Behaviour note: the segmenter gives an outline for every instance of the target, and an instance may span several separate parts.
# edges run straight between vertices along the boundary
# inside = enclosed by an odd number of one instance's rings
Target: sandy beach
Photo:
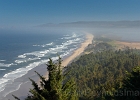
[[[81,47],[74,51],[74,53],[70,56],[63,60],[62,65],[64,67],[68,65],[71,61],[81,54],[88,45],[91,44],[94,36],[92,34],[88,33],[86,33],[86,39],[81,45]]]
[[[120,41],[116,41],[115,43],[120,49],[125,47],[129,47],[134,49],[137,48],[135,49],[140,49],[140,42],[126,42]]]

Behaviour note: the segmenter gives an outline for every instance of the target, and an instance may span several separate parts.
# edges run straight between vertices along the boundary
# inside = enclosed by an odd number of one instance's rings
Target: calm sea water
[[[4,91],[8,89],[9,83],[11,86],[9,89],[9,91],[14,91],[14,89],[16,89],[23,83],[14,83],[14,80],[23,76],[30,70],[39,65],[47,62],[50,57],[54,60],[58,59],[57,55],[60,55],[62,58],[70,54],[76,49],[80,46],[81,42],[83,42],[85,38],[85,35],[74,32],[63,32],[65,33],[57,32],[49,32],[38,34],[40,33],[31,33],[25,32],[27,33],[21,32],[22,33],[14,32],[3,32],[5,33],[0,33],[0,98],[5,96],[8,94]]]

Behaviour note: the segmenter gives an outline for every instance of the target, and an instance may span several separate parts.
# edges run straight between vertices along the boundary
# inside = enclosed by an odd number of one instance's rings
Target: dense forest
[[[112,40],[107,40],[107,39],[104,41],[108,41],[106,42],[100,42],[102,41],[96,43],[96,45],[94,44],[89,45],[89,48],[87,48],[87,51],[92,51],[91,53],[83,55],[77,60],[69,65],[67,68],[68,71],[71,70],[69,77],[73,77],[77,80],[76,81],[78,88],[77,92],[78,92],[80,100],[111,100],[116,99],[120,96],[115,97],[114,93],[115,93],[120,90],[123,86],[123,80],[129,75],[126,75],[132,71],[134,67],[139,66],[140,66],[140,50],[135,49],[131,49],[128,47],[122,49],[124,50],[118,49],[120,50],[114,50],[116,49],[107,43],[108,42]],[[140,91],[139,87],[135,90]],[[121,100],[125,100],[124,98]],[[120,98],[118,99],[119,100],[120,100]],[[133,98],[129,99],[130,100]]]
[[[140,54],[140,50],[134,49],[132,49],[128,47],[121,49],[118,50],[108,43],[108,42],[112,40],[102,39],[104,41],[101,41],[101,39],[97,39],[94,43],[89,45],[85,52],[90,52],[87,54],[82,55],[77,59],[75,60],[70,64],[62,70],[61,67],[61,58],[58,59],[57,63],[54,63],[50,58],[50,60],[47,65],[47,69],[49,73],[49,77],[48,81],[45,77],[36,72],[40,78],[40,80],[41,86],[38,86],[36,82],[31,79],[30,79],[34,88],[30,90],[31,95],[30,95],[24,100],[130,100],[134,99],[135,100],[139,100],[140,98],[140,85],[139,87],[140,79],[140,66]],[[19,98],[13,95],[17,100],[21,100]]]

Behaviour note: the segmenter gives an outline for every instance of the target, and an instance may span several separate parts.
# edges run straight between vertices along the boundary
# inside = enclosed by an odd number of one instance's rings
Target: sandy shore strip
[[[80,48],[76,49],[73,54],[68,57],[62,61],[62,65],[63,67],[67,66],[70,62],[78,56],[83,52],[84,52],[85,48],[90,44],[92,44],[92,41],[94,37],[92,34],[88,33],[86,33],[86,40],[82,43]]]
[[[134,48],[139,49],[140,49],[140,42],[125,42],[119,41],[115,41],[115,45],[116,43],[117,45],[120,49],[125,47],[129,47],[133,49],[136,49]]]

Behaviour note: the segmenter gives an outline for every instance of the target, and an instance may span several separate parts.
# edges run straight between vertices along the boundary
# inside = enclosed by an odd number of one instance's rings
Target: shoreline
[[[82,44],[81,42],[81,46],[72,53],[73,54],[69,56],[62,61],[62,66],[64,67],[68,65],[70,62],[71,64],[71,60],[72,61],[82,53],[83,53],[86,47],[90,44],[91,44],[94,37],[92,34],[88,33],[86,33],[86,39]]]
[[[66,66],[77,57],[84,52],[85,48],[90,44],[91,44],[94,36],[92,34],[88,33],[86,33],[86,38],[84,42],[80,44],[82,45],[81,46],[75,50],[74,51],[71,55],[68,56],[63,58],[62,64],[63,68]],[[25,82],[21,85],[19,89],[10,93],[4,98],[2,99],[5,100],[9,99],[12,100],[16,100],[12,97],[12,93],[13,94],[18,97],[22,99],[20,100],[24,100],[24,98],[28,96],[30,88],[32,88],[31,82],[30,82],[27,78],[28,82]],[[46,79],[48,78],[48,73],[46,67],[46,66],[47,65],[43,64],[41,65],[40,65],[28,72],[25,76],[27,76],[31,78],[37,82],[38,84],[39,82],[39,77],[33,72],[36,71],[47,78]],[[20,79],[22,79],[21,77]]]
[[[62,64],[62,68],[66,67],[66,66],[72,62],[76,57],[80,56],[80,54],[82,54],[87,46],[90,44],[92,44],[92,41],[94,37],[93,34],[88,33],[84,33],[86,34],[86,39],[82,44],[81,42],[81,46],[78,48],[70,55],[64,59],[63,60],[61,66]],[[44,76],[45,76],[46,79],[48,79],[48,72],[46,72]],[[40,84],[39,81],[36,83]]]
[[[27,74],[21,77],[14,80],[16,82],[20,82],[21,80],[21,83],[24,79],[24,81],[20,86],[19,88],[6,95],[4,98],[0,98],[0,100],[10,100],[8,99],[13,100],[15,100],[13,96],[11,95],[14,95],[18,97],[22,100],[26,100],[24,98],[28,96],[29,93],[30,95],[29,91],[32,87],[32,84],[30,80],[28,79],[30,78],[34,80],[36,83],[39,79],[38,75],[33,71],[36,71],[42,75],[42,73],[46,73],[47,69],[46,70],[46,65],[44,64],[42,64],[38,66],[29,71]]]

